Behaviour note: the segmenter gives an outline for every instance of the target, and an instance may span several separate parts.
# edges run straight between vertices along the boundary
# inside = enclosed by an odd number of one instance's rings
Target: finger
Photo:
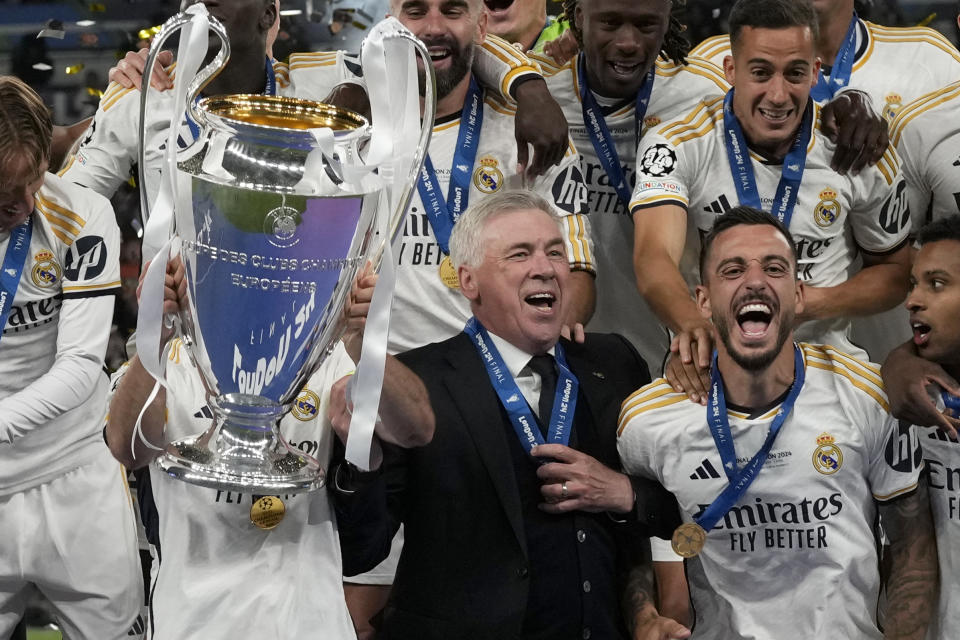
[[[574,341],[580,344],[584,343],[585,339],[585,331],[583,325],[580,323],[576,323],[574,326]]]
[[[695,402],[699,402],[699,396],[695,384],[688,374],[687,367],[682,365],[677,359],[672,359],[665,371],[665,377],[676,392],[686,392],[691,401]]]
[[[708,395],[708,391],[711,385],[710,374],[710,370],[701,370],[695,380],[696,389],[700,395],[699,403],[703,405],[706,405]]]
[[[518,157],[517,172],[518,174],[522,174],[526,171],[529,160],[529,149],[526,140],[517,135],[516,137]]]
[[[564,462],[569,463],[580,459],[583,454],[567,446],[558,444],[541,444],[533,447],[531,454],[538,458],[551,458],[559,462]]]
[[[929,381],[935,383],[952,395],[960,398],[960,386],[956,380],[942,369],[931,372],[926,376]]]
[[[679,339],[677,343],[679,357],[682,363],[687,364],[693,363],[693,351],[691,343],[691,336],[685,333],[678,337]]]
[[[569,325],[563,323],[560,333],[562,337],[568,340],[571,340],[571,329]]]
[[[708,330],[697,331],[697,353],[698,357],[697,364],[700,369],[705,369],[710,367],[710,362],[712,357],[713,343],[712,335]]]
[[[872,153],[870,154],[869,161],[871,165],[878,163],[889,146],[889,135],[887,127],[881,127],[877,132],[877,136],[873,144]]]
[[[837,143],[837,130],[838,132],[837,121],[833,109],[827,104],[821,111],[821,132],[829,138],[832,142]]]

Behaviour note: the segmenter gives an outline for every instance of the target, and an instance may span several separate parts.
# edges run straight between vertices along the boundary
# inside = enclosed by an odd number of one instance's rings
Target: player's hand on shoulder
[[[133,88],[140,89],[149,49],[143,48],[136,52],[127,52],[124,57],[108,72],[108,77],[111,82],[115,82],[125,88]],[[174,86],[170,76],[164,68],[171,64],[174,58],[171,51],[164,50],[159,53],[155,64],[155,68],[150,80],[151,87],[161,91],[170,89]]]
[[[579,322],[575,322],[572,326],[568,324],[564,324],[561,328],[561,336],[570,341],[581,344],[585,341],[585,332],[583,324]]]
[[[669,640],[690,638],[691,631],[679,623],[667,617],[656,615],[648,618],[638,623],[634,629],[633,640]]]
[[[886,150],[889,142],[888,123],[874,110],[868,94],[855,90],[848,90],[840,93],[822,108],[821,117],[821,131],[837,145],[830,166],[841,175],[850,172],[855,176],[863,169],[878,162]]]
[[[517,112],[515,118],[515,134],[518,150],[518,174],[524,174],[528,182],[532,182],[537,176],[544,175],[550,167],[561,163],[569,145],[567,122],[562,110],[550,93],[544,79],[532,79],[522,83],[516,89]],[[533,154],[531,159],[528,145],[533,146]]]
[[[575,56],[579,51],[579,45],[574,34],[572,29],[566,29],[559,37],[545,43],[543,49],[544,53],[555,61],[557,65],[562,65]]]
[[[710,384],[710,364],[716,338],[715,329],[709,321],[704,319],[689,324],[676,334],[671,343],[670,350],[664,373],[667,381],[677,392],[686,392],[692,401],[706,404],[707,390]]]
[[[881,370],[885,389],[890,402],[891,413],[897,418],[916,425],[932,427],[938,427],[956,441],[960,428],[960,416],[942,414],[937,408],[928,390],[933,387],[938,393],[941,388],[956,396],[960,396],[960,385],[936,363],[919,357],[902,346],[892,351],[883,365]]]

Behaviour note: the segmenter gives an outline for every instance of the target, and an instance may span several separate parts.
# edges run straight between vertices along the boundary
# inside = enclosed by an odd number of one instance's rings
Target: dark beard
[[[789,336],[793,322],[793,317],[781,317],[776,342],[772,348],[764,352],[748,355],[737,352],[730,338],[731,330],[725,319],[715,314],[712,319],[718,334],[727,352],[736,364],[744,370],[750,372],[756,372],[764,370],[772,364],[781,351]]]
[[[423,42],[428,48],[432,44],[441,44],[449,46],[451,50],[451,66],[443,71],[435,71],[435,82],[437,98],[441,99],[450,94],[463,79],[470,70],[474,54],[474,46],[472,41],[468,43],[461,49],[456,42],[449,38]],[[420,96],[425,94],[425,69],[418,70]]]

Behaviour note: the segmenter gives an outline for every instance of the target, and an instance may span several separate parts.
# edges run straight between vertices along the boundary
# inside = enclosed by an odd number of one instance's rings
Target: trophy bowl
[[[195,99],[201,88],[217,70],[199,74],[191,84],[186,107],[196,134],[192,143],[177,153],[173,190],[173,234],[170,253],[183,261],[187,293],[176,323],[187,353],[199,372],[213,416],[210,427],[202,433],[168,444],[156,463],[170,476],[202,486],[253,493],[293,493],[317,489],[325,483],[322,463],[288,445],[278,426],[302,387],[332,351],[345,326],[343,311],[355,276],[367,260],[376,261],[384,247],[401,229],[408,201],[390,206],[387,189],[362,155],[372,135],[367,119],[357,113],[318,102],[270,95],[226,95]],[[429,123],[414,156],[412,172],[419,171],[429,136]],[[152,47],[158,51],[164,39],[159,36]],[[230,44],[221,36],[227,57]],[[409,35],[418,51],[423,46]],[[432,106],[426,115],[432,123]]]

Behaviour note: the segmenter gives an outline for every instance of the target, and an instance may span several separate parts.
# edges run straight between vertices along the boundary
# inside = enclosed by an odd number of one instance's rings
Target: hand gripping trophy
[[[289,446],[277,426],[304,384],[331,351],[344,329],[343,312],[355,274],[368,259],[382,265],[380,284],[392,289],[392,243],[399,236],[413,187],[427,148],[435,109],[432,69],[426,48],[397,21],[389,18],[373,28],[362,48],[361,63],[370,94],[372,125],[357,113],[316,102],[266,95],[196,96],[229,59],[229,43],[224,28],[198,3],[166,22],[153,44],[145,67],[150,70],[167,37],[180,30],[174,101],[180,111],[173,113],[159,193],[154,203],[145,202],[141,130],[141,196],[146,222],[145,244],[156,253],[145,277],[138,327],[138,350],[147,370],[163,383],[161,331],[162,317],[162,280],[168,258],[179,255],[185,266],[188,300],[173,323],[202,379],[214,418],[206,432],[168,444],[157,462],[170,476],[203,486],[257,493],[310,491],[324,485],[324,471],[319,461]],[[391,292],[376,292],[367,327],[380,315],[382,330],[366,332],[355,394],[357,415],[362,404],[371,424],[360,426],[368,453],[380,388]],[[189,147],[177,151],[176,138],[184,113],[197,135]],[[211,30],[222,42],[216,57],[200,70]],[[425,80],[422,125],[415,54],[423,60]],[[363,379],[368,355],[381,374]],[[142,92],[140,117],[143,124],[149,91]]]

